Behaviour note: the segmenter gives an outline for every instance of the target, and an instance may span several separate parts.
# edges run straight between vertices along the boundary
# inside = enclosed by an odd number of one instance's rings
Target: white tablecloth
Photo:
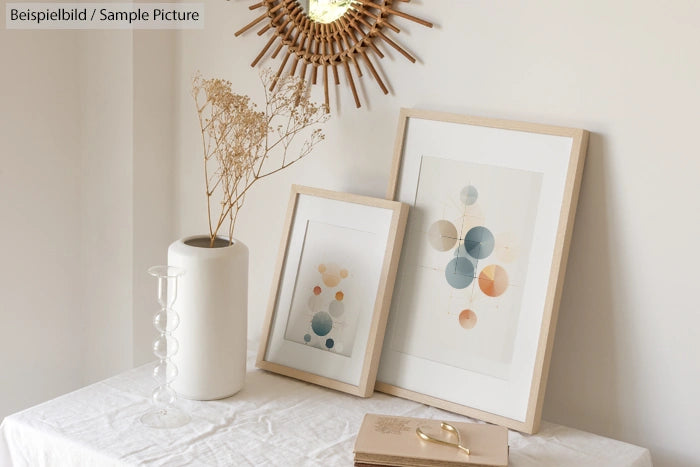
[[[0,466],[123,466],[144,464],[162,466],[232,466],[261,465],[306,466],[352,466],[354,441],[364,414],[368,412],[459,421],[469,419],[417,403],[378,393],[366,400],[259,370],[254,368],[254,349],[250,348],[245,389],[226,400],[203,402],[181,400],[178,405],[192,416],[192,422],[176,430],[153,429],[141,425],[138,418],[150,408],[150,394],[155,384],[150,375],[152,365],[140,367],[7,417],[0,426]],[[653,465],[647,449],[558,425],[544,422],[540,434],[529,436],[510,431],[510,466],[586,466],[645,467]]]

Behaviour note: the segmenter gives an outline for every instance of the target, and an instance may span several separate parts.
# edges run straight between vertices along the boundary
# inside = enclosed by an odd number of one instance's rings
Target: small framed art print
[[[363,397],[372,395],[407,216],[408,206],[399,202],[294,185],[292,189],[279,256],[257,361],[257,367]]]
[[[401,111],[392,174],[387,197],[411,206],[376,386],[378,390],[530,433],[538,429],[548,367],[588,136],[584,130],[405,109]]]

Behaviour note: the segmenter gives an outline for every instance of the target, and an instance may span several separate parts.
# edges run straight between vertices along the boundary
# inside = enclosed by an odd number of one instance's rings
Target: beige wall
[[[145,272],[149,266],[167,263],[167,245],[175,239],[173,231],[173,218],[175,207],[173,200],[175,146],[174,129],[175,118],[173,97],[176,36],[174,31],[135,31],[133,46],[133,185],[133,350],[134,363],[138,365],[154,359],[151,344],[155,336],[152,321],[155,306],[155,280]]]
[[[84,325],[84,359],[83,374],[86,382],[92,382],[131,367],[133,355],[132,321],[133,229],[133,188],[134,184],[133,135],[133,63],[132,48],[133,36],[131,31],[81,31],[80,42],[81,61],[79,71],[80,83],[81,181],[81,211],[82,233],[80,252],[82,256],[82,278],[79,283],[82,290],[81,312]]]
[[[172,100],[174,32],[88,31],[1,31],[0,38],[3,67],[0,138],[0,245],[4,245],[0,281],[0,367],[3,371],[0,387],[0,417],[153,359],[149,346],[155,335],[150,322],[155,304],[155,282],[145,273],[148,266],[166,262],[166,246],[172,239]]]
[[[695,395],[700,379],[695,332],[700,323],[694,285],[700,254],[694,243],[700,232],[700,219],[692,208],[700,197],[700,166],[695,137],[700,105],[699,4],[691,0],[660,3],[655,1],[475,2],[446,0],[400,4],[400,8],[437,23],[432,31],[399,19],[399,42],[413,50],[421,63],[413,65],[389,48],[380,68],[391,84],[392,96],[384,97],[368,74],[359,84],[366,107],[355,111],[346,85],[341,88],[340,109],[327,127],[327,140],[307,161],[263,182],[252,191],[241,214],[237,236],[251,248],[250,335],[259,336],[268,296],[290,184],[296,183],[379,196],[385,193],[399,107],[411,107],[585,128],[592,132],[559,322],[544,414],[544,418],[650,447],[658,466],[700,464],[691,436],[700,432],[700,412]],[[248,66],[266,42],[252,31],[239,39],[231,35],[256,15],[247,10],[248,1],[216,2],[208,2],[206,31],[179,33],[178,104],[178,234],[204,232],[206,224],[195,116],[190,102],[188,80],[195,69],[231,80],[237,90],[261,99],[256,72]]]
[[[80,205],[79,77],[77,71],[79,58],[77,34],[70,32],[57,36],[50,32],[7,31],[3,27],[0,31],[0,62],[3,68],[0,80],[0,252],[0,417],[78,387],[82,381],[82,338],[83,322],[80,314],[81,286],[76,279],[81,273],[80,238],[81,234]]]

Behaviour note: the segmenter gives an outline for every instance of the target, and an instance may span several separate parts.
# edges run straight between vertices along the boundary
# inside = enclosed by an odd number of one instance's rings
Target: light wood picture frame
[[[411,207],[375,389],[531,434],[538,431],[563,282],[588,139],[586,130],[409,109],[401,109],[387,198],[409,203]]]
[[[293,185],[285,222],[285,226],[257,360],[257,367],[362,397],[369,397],[373,391],[408,211],[408,205],[389,200]]]

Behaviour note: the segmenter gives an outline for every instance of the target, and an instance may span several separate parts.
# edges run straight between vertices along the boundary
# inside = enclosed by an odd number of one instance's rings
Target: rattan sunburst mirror
[[[406,19],[427,27],[433,27],[432,23],[400,11],[393,3],[402,2],[406,3],[411,0],[263,0],[250,6],[250,10],[263,10],[262,14],[234,34],[238,36],[260,24],[264,26],[256,33],[260,36],[271,31],[271,37],[251,64],[254,68],[270,50],[274,49],[270,57],[274,59],[286,48],[282,61],[276,74],[279,79],[289,66],[288,74],[296,74],[315,85],[319,80],[319,67],[321,71],[326,107],[330,108],[329,95],[329,68],[335,84],[340,85],[339,68],[344,73],[353,95],[356,107],[362,107],[353,74],[353,68],[358,78],[363,76],[361,62],[370,73],[384,94],[389,94],[388,89],[370,58],[369,50],[379,58],[385,57],[378,44],[383,43],[394,49],[411,62],[417,61],[406,49],[387,36],[387,30],[399,33],[400,29],[390,21],[394,17]],[[276,86],[276,78],[271,86]]]

